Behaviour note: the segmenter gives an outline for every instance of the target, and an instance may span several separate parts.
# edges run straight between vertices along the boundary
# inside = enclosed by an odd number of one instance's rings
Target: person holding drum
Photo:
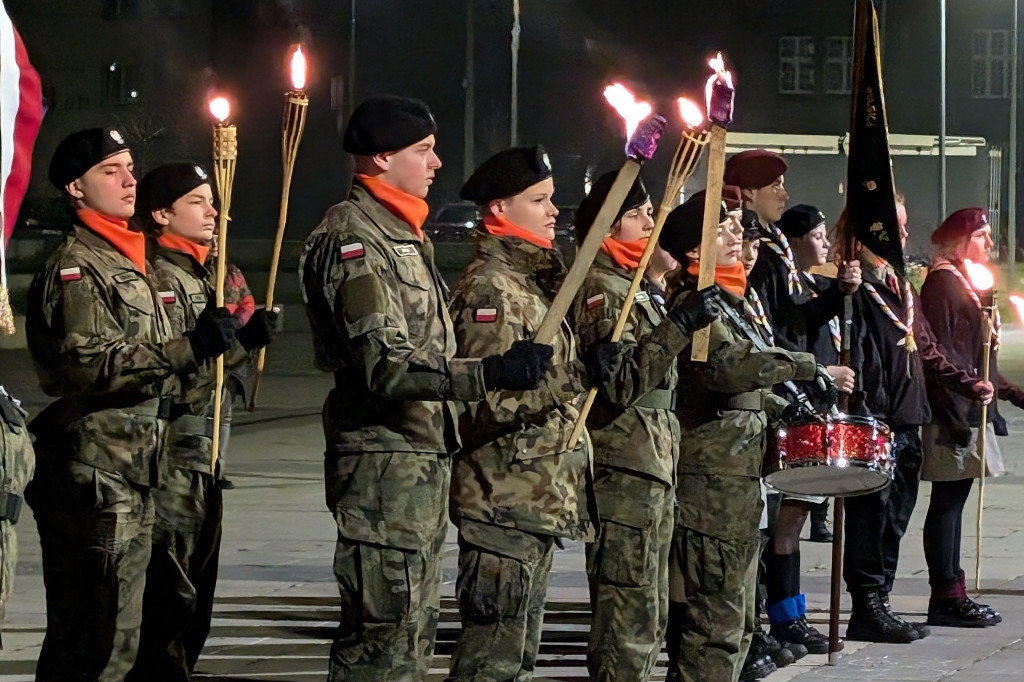
[[[936,382],[929,382],[928,395],[932,411],[932,422],[924,427],[922,436],[924,451],[922,478],[932,482],[931,496],[924,526],[924,551],[928,566],[931,591],[928,612],[928,625],[963,627],[982,627],[1001,623],[1001,616],[990,608],[967,597],[963,571],[960,567],[962,514],[974,480],[980,476],[981,468],[976,446],[980,430],[984,428],[986,468],[989,475],[1004,473],[1000,452],[995,436],[1007,436],[1006,423],[993,402],[988,411],[988,422],[982,428],[980,405]],[[987,264],[993,244],[985,208],[963,208],[951,214],[933,234],[931,240],[935,247],[929,272],[921,291],[921,308],[937,339],[952,360],[964,367],[981,368],[984,340],[978,338],[978,330],[982,329],[982,301],[968,279],[965,260]],[[999,341],[999,318],[996,314],[991,340],[990,370],[999,398],[1024,408],[1024,391],[999,375],[996,352]]]
[[[917,498],[922,460],[921,426],[933,420],[926,393],[925,371],[938,384],[969,400],[986,403],[992,399],[993,388],[947,358],[935,339],[912,286],[885,261],[863,246],[859,257],[864,270],[864,284],[854,296],[853,335],[851,346],[851,368],[856,372],[855,387],[850,402],[850,412],[883,421],[892,431],[895,472],[891,485],[879,491],[846,498],[846,537],[843,573],[853,603],[845,638],[852,640],[897,643],[910,643],[930,634],[926,624],[912,624],[893,613],[889,601],[898,563],[899,543],[906,530]],[[897,204],[902,240],[906,240],[906,211],[902,203]]]
[[[743,307],[746,277],[741,258],[740,210],[729,211],[723,201],[717,244],[715,280],[722,290],[719,295],[720,318],[710,325],[710,350],[706,362],[689,361],[689,350],[680,355],[676,412],[682,432],[676,482],[678,506],[670,559],[670,602],[667,641],[670,680],[738,680],[751,641],[756,599],[755,578],[760,547],[759,524],[763,507],[760,477],[768,413],[778,416],[789,404],[769,391],[775,384],[790,380],[811,380],[818,368],[812,354],[789,352],[766,345]],[[685,266],[670,297],[670,307],[677,297],[695,297],[705,197],[701,191],[669,214],[658,243]],[[768,657],[761,659],[762,671],[749,671],[760,677],[776,667]],[[737,198],[738,188],[725,187],[722,195]]]

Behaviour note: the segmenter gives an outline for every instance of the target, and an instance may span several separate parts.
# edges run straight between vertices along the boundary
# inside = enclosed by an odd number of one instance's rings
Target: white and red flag
[[[6,244],[12,231],[30,179],[32,150],[41,123],[43,112],[40,78],[30,63],[22,40],[12,24],[2,0],[0,0],[0,216],[2,220],[2,237],[0,241],[0,331],[10,334],[14,332],[12,314],[9,307],[6,276]]]

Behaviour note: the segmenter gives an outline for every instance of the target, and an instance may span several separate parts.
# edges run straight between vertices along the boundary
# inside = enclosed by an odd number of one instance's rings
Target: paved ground
[[[335,525],[324,508],[318,409],[330,382],[310,371],[308,343],[294,314],[288,323],[294,328],[270,354],[270,373],[261,392],[260,410],[239,415],[232,437],[230,471],[239,488],[226,493],[225,543],[213,633],[198,669],[202,680],[323,680],[331,633],[339,616],[331,567]],[[770,680],[987,680],[1024,680],[1024,487],[1024,478],[1012,475],[987,484],[985,496],[984,597],[1005,616],[1002,626],[977,631],[936,628],[932,636],[910,646],[849,644],[837,666],[825,666],[825,656],[810,657],[772,676]],[[542,679],[584,679],[584,651],[588,617],[582,547],[574,544],[556,556],[542,648]],[[38,541],[30,514],[19,525],[21,551],[16,592],[7,610],[0,663],[0,682],[31,680],[45,621]],[[929,487],[926,483],[907,539],[893,601],[898,610],[920,619],[926,608],[928,591],[920,534]],[[814,622],[826,623],[829,546],[803,543],[804,587]],[[432,679],[441,680],[458,626],[453,606],[456,546],[448,542],[444,583],[444,614]],[[24,351],[0,351],[0,365],[6,385],[35,410],[46,401],[36,390]],[[1014,436],[1003,443],[1010,470],[1024,474],[1024,412],[1006,406]],[[1024,331],[1010,331],[1003,348],[1001,369],[1012,379],[1024,382]],[[973,576],[976,502],[973,496],[965,522],[965,570]]]

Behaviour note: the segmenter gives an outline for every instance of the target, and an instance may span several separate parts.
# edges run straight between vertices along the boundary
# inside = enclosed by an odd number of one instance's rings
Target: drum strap
[[[727,318],[747,336],[757,350],[764,352],[771,348],[759,333],[751,327],[733,307],[723,303],[721,308]],[[798,388],[792,381],[786,381],[782,383],[799,404],[813,414],[817,414],[816,410],[805,393]]]

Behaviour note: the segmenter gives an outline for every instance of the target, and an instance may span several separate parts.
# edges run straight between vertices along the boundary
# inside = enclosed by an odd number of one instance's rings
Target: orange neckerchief
[[[635,270],[638,268],[643,252],[646,247],[648,240],[642,239],[631,241],[622,241],[616,240],[611,237],[606,237],[602,243],[601,249],[610,256],[615,263],[620,267],[627,270]]]
[[[206,258],[209,252],[209,246],[199,244],[194,242],[179,235],[168,234],[164,233],[156,240],[162,245],[170,249],[188,254],[194,258],[200,265],[205,264]]]
[[[414,235],[422,242],[423,236],[422,227],[429,214],[429,207],[426,201],[420,198],[409,194],[377,178],[358,173],[357,178],[375,198],[381,204],[391,213],[411,226]]]
[[[741,298],[745,296],[747,279],[742,262],[738,262],[732,266],[717,266],[715,270],[715,282],[724,289]],[[694,276],[699,276],[699,263],[691,261],[687,269],[688,273]]]
[[[124,256],[130,260],[142,274],[146,275],[146,239],[143,233],[130,230],[127,221],[108,217],[90,209],[77,210],[78,218],[90,229],[108,241]]]
[[[552,240],[537,235],[513,223],[502,217],[491,214],[485,217],[483,221],[484,227],[491,235],[498,237],[517,237],[536,245],[546,249],[551,249],[553,246]]]

